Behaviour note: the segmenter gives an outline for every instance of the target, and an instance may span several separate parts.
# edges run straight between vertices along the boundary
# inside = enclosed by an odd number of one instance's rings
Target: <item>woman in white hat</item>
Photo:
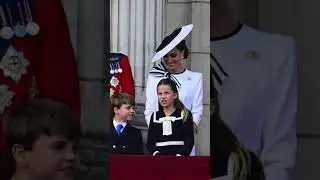
[[[184,26],[177,29],[165,38],[156,50],[156,52],[152,58],[152,62],[156,62],[156,65],[153,67],[148,76],[146,91],[146,100],[145,119],[149,127],[150,120],[151,114],[159,110],[159,106],[156,87],[159,81],[164,78],[169,78],[173,80],[176,84],[178,88],[179,93],[179,98],[185,106],[185,107],[191,111],[195,125],[199,125],[201,119],[203,108],[203,81],[202,74],[198,72],[194,72],[189,70],[184,67],[182,61],[188,57],[189,52],[184,39],[191,31],[194,25],[190,24],[191,25]],[[191,155],[195,155],[194,147]]]

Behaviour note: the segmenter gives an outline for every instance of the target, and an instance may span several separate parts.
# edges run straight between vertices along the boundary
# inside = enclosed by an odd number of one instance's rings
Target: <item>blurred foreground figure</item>
[[[211,61],[213,78],[213,82],[219,94],[219,98],[221,110],[221,118],[231,129],[242,144],[257,155],[263,164],[267,180],[290,180],[292,175],[295,164],[295,157],[297,145],[296,132],[297,90],[297,67],[295,47],[295,42],[293,38],[277,34],[273,34],[262,32],[242,24],[236,19],[230,7],[229,1],[223,0],[215,0],[211,2]]]

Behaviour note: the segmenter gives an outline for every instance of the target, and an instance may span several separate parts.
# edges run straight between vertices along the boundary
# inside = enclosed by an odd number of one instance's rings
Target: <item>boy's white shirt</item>
[[[113,124],[115,129],[118,129],[116,128],[119,124],[123,125],[123,128],[121,130],[121,134],[125,128],[127,124],[127,121],[120,123],[115,120],[113,120]]]

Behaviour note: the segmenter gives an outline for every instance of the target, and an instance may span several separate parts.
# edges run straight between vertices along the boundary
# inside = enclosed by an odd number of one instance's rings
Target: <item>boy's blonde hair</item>
[[[133,96],[130,95],[126,93],[118,93],[120,94],[116,94],[111,97],[111,103],[113,107],[119,108],[123,105],[126,104],[132,105],[130,106],[135,106],[135,101],[133,97]]]

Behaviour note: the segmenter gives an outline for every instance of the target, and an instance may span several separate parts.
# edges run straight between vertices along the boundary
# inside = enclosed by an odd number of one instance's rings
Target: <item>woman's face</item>
[[[164,59],[165,65],[168,71],[174,73],[180,71],[182,67],[182,61],[184,53],[184,52],[179,50],[176,48],[175,48],[169,52],[169,53],[164,56]]]

